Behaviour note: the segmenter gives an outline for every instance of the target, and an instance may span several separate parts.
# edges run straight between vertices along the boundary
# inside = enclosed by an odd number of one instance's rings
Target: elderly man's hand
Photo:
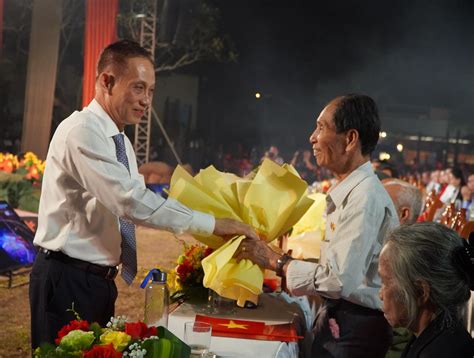
[[[254,240],[244,239],[241,243],[234,257],[239,261],[243,259],[248,259],[259,266],[263,268],[275,271],[276,269],[278,259],[281,255],[271,249],[265,241],[261,240]]]
[[[250,239],[255,240],[259,240],[258,236],[253,228],[246,224],[232,219],[218,219],[216,218],[215,222],[215,226],[213,234],[228,239],[238,235],[243,235]]]

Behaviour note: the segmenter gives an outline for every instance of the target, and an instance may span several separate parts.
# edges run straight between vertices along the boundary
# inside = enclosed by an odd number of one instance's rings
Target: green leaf
[[[103,332],[103,330],[101,326],[96,322],[92,322],[94,323],[90,324],[89,328],[94,334],[95,339],[95,343],[98,343],[100,340],[100,336]]]
[[[149,339],[142,343],[142,348],[146,349],[147,353],[146,353],[145,357],[150,358],[156,358],[173,357],[173,346],[172,342],[168,339],[164,338],[158,339]]]

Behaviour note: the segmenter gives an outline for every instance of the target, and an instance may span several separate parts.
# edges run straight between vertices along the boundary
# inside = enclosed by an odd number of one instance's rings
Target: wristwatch
[[[284,275],[283,268],[285,264],[293,259],[290,255],[286,254],[284,254],[277,260],[276,269],[275,271],[277,276],[283,277]]]

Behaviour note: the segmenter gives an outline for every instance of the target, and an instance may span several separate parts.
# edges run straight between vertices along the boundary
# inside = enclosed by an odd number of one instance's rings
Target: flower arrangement
[[[177,265],[169,277],[172,282],[169,282],[169,287],[173,293],[171,299],[175,301],[181,299],[198,298],[204,295],[207,299],[207,290],[203,286],[204,272],[201,263],[202,260],[213,252],[213,249],[206,246],[195,244],[190,244],[184,243],[184,253],[179,256],[177,260]]]
[[[266,158],[256,172],[242,178],[232,174],[219,171],[212,166],[201,170],[194,178],[179,165],[175,170],[171,180],[169,197],[178,200],[192,209],[211,213],[217,218],[231,218],[245,223],[253,227],[261,239],[270,242],[286,232],[298,222],[313,202],[307,195],[308,186],[292,166],[285,164],[281,166]],[[264,273],[262,269],[248,260],[237,261],[233,257],[245,236],[241,236],[228,240],[212,235],[208,236],[195,234],[196,239],[216,250],[202,261],[204,274],[203,285],[209,288],[220,296],[237,301],[238,306],[243,307],[247,300],[257,304],[258,296],[262,291]]]
[[[45,166],[45,162],[39,159],[34,153],[30,152],[26,152],[20,160],[17,155],[14,155],[10,153],[0,153],[0,171],[10,174],[17,174],[21,175],[24,179],[32,181],[36,183],[41,182],[42,176],[44,172]]]
[[[45,343],[34,351],[34,357],[73,357],[94,358],[105,357],[109,358],[128,357],[142,358],[151,357],[163,358],[168,357],[189,357],[190,348],[163,327],[149,327],[143,322],[128,323],[125,316],[112,317],[104,329],[97,323],[90,323],[80,318],[72,308],[76,316],[75,320],[66,325],[58,332],[58,336],[55,341],[56,345]]]
[[[25,210],[37,212],[38,208],[40,191],[39,189],[44,171],[45,166],[45,162],[41,160],[32,152],[27,152],[21,158],[10,153],[0,153],[0,200],[6,200],[15,208],[19,207]]]

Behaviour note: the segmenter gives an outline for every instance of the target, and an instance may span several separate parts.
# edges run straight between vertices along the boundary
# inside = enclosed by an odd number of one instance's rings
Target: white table
[[[302,313],[297,304],[290,304],[280,299],[270,295],[263,294],[259,298],[259,304],[257,308],[251,309],[241,308],[235,307],[230,314],[218,314],[214,313],[210,314],[208,308],[204,305],[185,303],[181,305],[173,312],[169,315],[168,329],[181,339],[184,340],[184,323],[194,321],[197,314],[223,318],[248,320],[265,322],[267,324],[279,324],[293,322],[298,326],[301,322]],[[259,358],[290,357],[297,357],[298,347],[296,343],[288,343],[277,341],[269,341],[220,337],[212,336],[210,351],[218,355],[218,357],[240,357],[238,358],[254,357],[258,353]]]

